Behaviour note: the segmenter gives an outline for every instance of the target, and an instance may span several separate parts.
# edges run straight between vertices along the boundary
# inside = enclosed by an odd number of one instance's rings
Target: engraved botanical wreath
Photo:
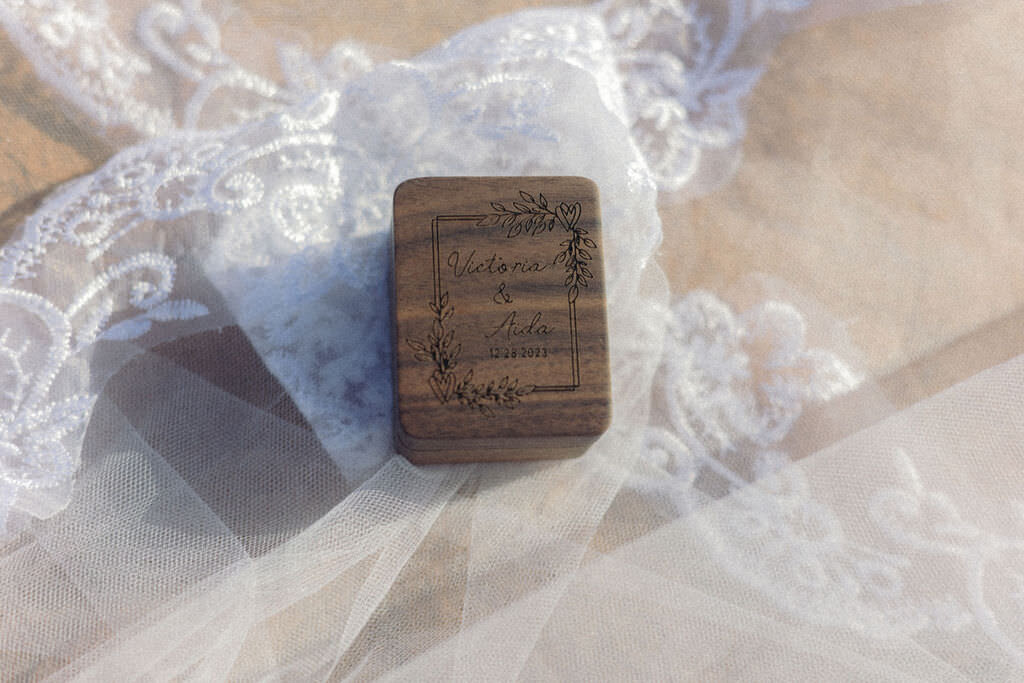
[[[521,398],[535,390],[533,385],[521,385],[519,379],[507,376],[481,384],[473,382],[473,369],[469,370],[459,379],[455,371],[462,346],[454,340],[454,329],[449,329],[454,310],[447,291],[429,305],[433,316],[430,331],[424,339],[406,339],[417,360],[434,364],[434,369],[428,380],[429,387],[442,405],[454,400],[465,407],[477,409],[485,416],[494,417],[493,407],[514,408]],[[574,304],[582,287],[586,287],[593,274],[588,265],[593,257],[591,250],[596,250],[597,244],[579,224],[582,211],[580,202],[568,203],[562,202],[552,208],[543,193],[536,197],[524,191],[519,191],[520,201],[513,201],[510,209],[500,202],[491,202],[492,213],[483,215],[477,222],[478,227],[501,226],[506,229],[506,237],[512,239],[523,235],[531,237],[554,230],[557,224],[568,236],[558,245],[563,248],[554,258],[553,263],[564,265],[566,276],[564,284],[570,305]]]
[[[563,265],[567,274],[565,282],[570,304],[578,298],[580,286],[586,287],[593,275],[587,266],[593,257],[588,249],[596,249],[596,242],[588,236],[589,232],[578,225],[582,206],[578,201],[572,204],[562,203],[552,210],[547,199],[540,193],[536,199],[530,194],[520,190],[521,201],[512,202],[512,209],[507,209],[503,203],[492,202],[491,206],[496,213],[488,214],[476,224],[481,227],[488,227],[500,224],[507,229],[507,238],[514,238],[521,235],[535,236],[540,233],[553,231],[557,222],[569,236],[558,245],[564,248],[554,259],[554,263]]]

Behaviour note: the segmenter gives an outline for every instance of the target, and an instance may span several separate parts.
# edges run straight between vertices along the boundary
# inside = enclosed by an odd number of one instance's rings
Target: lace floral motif
[[[875,546],[856,542],[849,537],[834,510],[814,498],[808,482],[798,468],[785,468],[756,484],[733,492],[727,503],[699,525],[722,567],[771,598],[779,607],[809,622],[845,628],[882,639],[933,628],[956,632],[972,624],[972,615],[952,592],[915,600],[905,579],[912,562],[903,552],[884,552]]]
[[[197,0],[152,2],[136,16],[133,37],[112,30],[103,0],[10,0],[0,5],[0,20],[45,77],[103,124],[151,136],[179,128],[197,130],[252,122],[217,132],[177,133],[116,156],[100,171],[65,188],[26,223],[20,239],[0,251],[0,278],[6,305],[39,322],[11,326],[0,348],[5,375],[12,380],[4,398],[2,463],[13,472],[27,462],[50,485],[68,481],[77,464],[77,447],[95,392],[71,371],[100,341],[142,339],[156,323],[203,318],[208,309],[196,300],[171,297],[179,266],[166,249],[148,248],[138,231],[154,222],[169,223],[197,214],[221,217],[226,230],[209,254],[207,264],[218,287],[266,291],[267,282],[309,298],[302,315],[240,292],[227,298],[271,369],[283,379],[328,446],[384,451],[379,433],[387,418],[387,392],[365,381],[365,376],[387,376],[387,359],[309,337],[311,320],[331,321],[316,329],[356,335],[375,348],[387,337],[376,282],[382,270],[389,189],[405,176],[465,168],[470,157],[479,169],[532,168],[554,154],[511,161],[496,140],[528,141],[539,149],[567,149],[551,106],[571,86],[582,97],[595,84],[604,107],[630,126],[648,165],[634,160],[631,175],[676,189],[693,179],[702,150],[734,145],[743,133],[739,102],[759,75],[758,68],[741,66],[743,36],[767,15],[798,10],[802,2],[732,1],[721,16],[697,3],[652,2],[631,6],[611,1],[586,10],[538,10],[484,24],[411,61],[376,66],[359,44],[340,43],[321,61],[287,45],[278,53],[286,81],[280,84],[248,70],[223,50],[219,19]],[[808,393],[798,386],[813,359],[784,353],[740,409],[721,405],[694,416],[704,440],[725,429],[764,449],[796,418],[802,400],[829,392],[827,378]],[[56,251],[75,250],[85,269],[72,300],[59,301],[46,290],[42,269]],[[453,152],[451,136],[424,127],[430,121],[458,122],[464,150]],[[622,237],[640,251],[658,238],[648,230]],[[337,401],[363,407],[350,416],[337,416]],[[264,267],[283,254],[291,259],[271,273]],[[25,488],[34,475],[18,475],[7,482]],[[627,265],[608,259],[611,280]],[[186,95],[177,105],[165,101],[168,90]],[[374,67],[373,79],[359,78]]]
[[[898,448],[892,452],[906,486],[884,488],[871,495],[862,511],[851,519],[870,520],[883,541],[869,545],[855,541],[832,507],[817,500],[800,468],[789,467],[756,484],[734,492],[727,503],[700,524],[723,568],[771,598],[779,607],[810,622],[851,629],[865,636],[882,639],[929,630],[960,632],[975,626],[1019,663],[1024,663],[1024,634],[1019,617],[1024,602],[1024,538],[994,534],[964,520],[947,495],[926,489],[906,452]],[[919,597],[906,576],[932,576],[928,597]],[[1014,513],[1024,519],[1019,504]],[[884,551],[887,540],[892,550]]]
[[[901,592],[903,561],[872,548],[849,543],[838,520],[828,507],[811,499],[806,481],[778,448],[807,403],[824,401],[855,388],[862,380],[846,363],[828,351],[805,348],[806,324],[802,315],[790,305],[770,300],[738,316],[710,292],[693,292],[673,306],[662,371],[668,427],[653,425],[648,428],[645,474],[640,486],[669,498],[682,513],[695,509],[704,499],[729,497],[701,527],[722,566],[809,620],[871,631],[879,636],[939,623],[958,628],[970,619],[951,597],[894,615],[889,601]]]
[[[926,489],[905,450],[893,450],[901,486],[881,488],[864,498],[863,509],[841,517],[834,505],[819,499],[808,476],[779,447],[807,403],[821,402],[858,386],[860,376],[830,351],[804,348],[805,321],[793,307],[771,300],[737,316],[712,293],[694,292],[674,305],[661,373],[666,411],[647,428],[645,453],[634,486],[668,500],[684,515],[714,499],[722,500],[694,518],[718,564],[733,577],[758,590],[779,608],[807,622],[847,629],[870,638],[887,639],[925,631],[959,633],[975,627],[1020,663],[1024,663],[1024,633],[1018,616],[1024,605],[1024,539],[989,532],[964,520],[948,496]],[[933,575],[938,584],[920,593],[907,577]],[[870,543],[844,518],[873,526]],[[1024,507],[1017,505],[1014,513],[1024,521]]]
[[[337,93],[330,93],[267,120],[260,128],[239,130],[238,136],[264,134],[270,142],[254,145],[229,145],[211,134],[183,134],[121,153],[95,174],[71,183],[26,222],[21,237],[0,250],[0,304],[15,311],[3,319],[17,321],[12,330],[0,330],[0,359],[9,382],[0,411],[0,470],[8,486],[60,490],[63,501],[77,464],[82,430],[97,394],[89,390],[90,376],[73,373],[99,341],[143,338],[155,323],[192,320],[208,315],[207,306],[187,298],[172,298],[178,265],[170,256],[152,251],[131,252],[131,234],[154,221],[173,222],[194,214],[229,216],[259,204],[280,240],[296,248],[321,240],[322,223],[314,221],[322,204],[339,196],[338,160],[312,152],[333,146],[335,136],[317,130],[332,121],[337,108]],[[46,259],[77,258],[91,276],[65,306],[32,291],[46,288]],[[276,167],[279,181],[268,189],[260,177],[268,163]],[[194,240],[185,232],[180,239]]]
[[[152,3],[139,12],[133,41],[116,33],[108,23],[109,9],[103,0],[7,0],[0,4],[0,20],[44,78],[104,126],[124,127],[149,138],[177,128],[194,129],[215,127],[255,119],[301,101],[326,80],[335,81],[368,71],[372,63],[364,47],[350,41],[338,43],[322,60],[315,60],[296,45],[281,45],[278,58],[287,83],[281,85],[244,67],[222,49],[220,25],[215,17],[203,9],[201,0],[162,1]],[[181,105],[167,104],[159,86],[160,80],[189,95]]]
[[[775,471],[789,460],[777,447],[790,430],[806,404],[825,401],[855,388],[861,381],[860,375],[834,354],[823,349],[805,349],[806,321],[796,309],[782,302],[768,301],[738,316],[712,293],[697,290],[674,304],[669,319],[660,383],[656,385],[665,406],[667,427],[652,426],[648,433],[649,463],[659,472],[667,472],[683,486],[670,485],[668,492],[684,508],[691,507],[690,488],[701,474],[704,484],[721,493],[745,486],[747,482]]]
[[[0,376],[3,380],[0,396],[0,499],[8,504],[0,511],[0,522],[6,522],[8,506],[30,508],[35,516],[48,516],[67,503],[70,481],[77,468],[83,429],[97,395],[84,390],[89,386],[89,373],[84,373],[81,363],[98,340],[133,340],[145,334],[155,322],[192,319],[207,314],[206,306],[188,299],[171,299],[176,264],[168,257],[152,252],[143,252],[116,263],[95,277],[68,306],[61,308],[40,295],[20,289],[0,286],[0,307],[4,320],[15,324],[0,331]],[[127,298],[127,307],[122,302],[120,314],[116,319],[117,300]]]
[[[728,0],[720,9],[676,0],[649,0],[638,3],[610,0],[599,5],[616,49],[616,61],[622,76],[628,108],[627,116],[634,136],[662,190],[680,190],[697,174],[704,151],[732,148],[742,140],[745,126],[740,104],[758,80],[764,67],[743,63],[744,37],[770,14],[789,14],[806,8],[810,0]]]
[[[74,0],[10,0],[0,4],[0,18],[9,34],[32,60],[40,75],[104,126],[127,125],[151,135],[174,125],[168,113],[139,95],[144,79],[152,73],[152,67],[146,58],[127,47],[107,23],[108,11],[102,1],[87,6]]]
[[[473,51],[480,61],[553,58],[584,69],[612,87],[603,87],[606,105],[630,124],[634,137],[661,188],[678,191],[695,178],[705,151],[733,149],[742,139],[745,124],[740,104],[762,74],[762,70],[745,40],[761,23],[805,9],[810,0],[731,0],[723,5],[681,0],[648,0],[638,3],[608,0],[576,14],[579,21],[566,25],[557,11],[523,12],[518,23],[499,21],[501,35],[479,41],[488,31],[469,32],[452,40],[448,51]],[[277,57],[286,81],[279,84],[246,68],[223,50],[219,23],[197,0],[155,1],[139,13],[133,45],[116,35],[105,22],[109,10],[101,0],[86,4],[72,0],[12,0],[0,5],[0,18],[43,76],[105,126],[125,125],[148,137],[173,128],[202,129],[254,119],[304,100],[310,93],[370,71],[374,64],[366,47],[351,41],[339,42],[319,61],[295,45],[282,45]],[[190,93],[182,106],[166,105],[149,80],[166,78],[176,91]]]
[[[21,237],[0,250],[0,308],[5,325],[0,331],[0,375],[3,379],[0,401],[0,472],[10,505],[31,510],[35,516],[46,516],[60,509],[68,498],[70,481],[77,467],[83,429],[96,397],[85,363],[99,341],[110,340],[135,340],[146,334],[155,323],[196,319],[209,313],[205,305],[187,298],[172,298],[178,265],[170,256],[147,249],[132,254],[114,253],[113,247],[145,220],[188,207],[199,199],[190,193],[190,178],[180,165],[180,149],[159,154],[130,152],[113,160],[102,173],[71,183],[25,223]],[[64,268],[62,276],[82,278],[74,293],[60,301],[58,296],[43,296],[50,286],[37,270],[47,258],[82,266]],[[199,156],[215,157],[218,147],[198,144]],[[220,203],[230,205],[232,201],[222,196]]]
[[[689,295],[675,306],[669,323],[670,353],[664,390],[670,414],[685,417],[701,441],[716,450],[733,450],[744,445],[762,449],[777,443],[788,433],[806,403],[826,401],[857,386],[862,380],[850,367],[831,352],[805,348],[806,323],[802,315],[790,305],[775,301],[766,302],[738,316],[713,295],[698,291]]]
[[[963,519],[953,502],[943,492],[929,491],[923,484],[905,450],[896,449],[894,455],[902,467],[906,485],[901,488],[890,488],[878,491],[871,498],[868,509],[869,517],[885,536],[900,547],[920,554],[922,563],[934,558],[954,559],[959,564],[960,574],[948,578],[952,586],[962,585],[970,615],[985,634],[1020,664],[1024,666],[1024,628],[1019,617],[1024,610],[1024,535],[1010,536],[992,533]],[[1024,504],[1015,501],[1010,512],[1019,528],[1024,527]]]

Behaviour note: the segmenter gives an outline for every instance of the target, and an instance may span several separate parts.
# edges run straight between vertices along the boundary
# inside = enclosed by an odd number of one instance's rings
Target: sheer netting
[[[974,314],[928,328],[948,342],[975,327],[1013,351],[920,396],[896,392],[900,369],[942,358],[916,340],[865,348],[837,286],[844,255],[829,244],[859,245],[854,225],[817,225],[812,237],[793,226],[777,269],[762,275],[735,265],[760,229],[786,211],[783,193],[762,204],[741,170],[749,99],[782,37],[820,21],[880,6],[798,0],[673,0],[522,10],[470,26],[418,55],[347,38],[318,50],[226,3],[4,0],[0,22],[37,74],[119,151],[98,168],[53,190],[0,251],[0,672],[14,679],[719,680],[1003,680],[1024,677],[1024,520],[1019,463],[1024,454],[1024,357],[1011,334],[984,325],[1024,302],[1024,285],[1013,282]],[[599,185],[604,228],[614,411],[610,431],[579,459],[541,463],[413,467],[393,451],[388,286],[392,192],[406,178],[435,175],[584,175]],[[901,238],[900,222],[949,218],[896,192],[883,204],[846,174],[834,199],[888,224],[894,258],[913,263],[925,288],[925,249]],[[986,206],[990,229],[963,253],[1024,259],[1015,195],[1024,151],[1016,142]],[[767,182],[789,190],[830,166],[820,155],[807,162],[782,140],[754,163]],[[934,23],[936,34],[993,21],[993,9],[929,6],[878,15]],[[895,144],[862,163],[916,154],[920,144]],[[699,268],[671,254],[707,252],[722,247]],[[864,299],[896,296],[877,283],[866,283]],[[710,238],[700,227],[708,214],[722,221]],[[967,172],[990,178],[989,156]],[[971,237],[947,242],[951,261]],[[830,199],[803,202],[824,216]],[[837,108],[828,119],[836,125],[854,116]],[[1020,63],[998,62],[1019,77]]]

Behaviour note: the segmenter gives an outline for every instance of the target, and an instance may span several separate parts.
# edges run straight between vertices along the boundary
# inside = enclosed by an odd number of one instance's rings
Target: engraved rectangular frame
[[[575,391],[580,385],[579,343],[575,300],[568,300],[568,316],[570,335],[570,368],[571,384],[557,385],[534,385],[533,392],[562,392]],[[473,221],[475,225],[488,216],[485,214],[465,215],[436,215],[431,222],[432,261],[433,269],[434,303],[439,305],[444,291],[441,280],[440,251],[440,234],[439,223],[444,222]]]

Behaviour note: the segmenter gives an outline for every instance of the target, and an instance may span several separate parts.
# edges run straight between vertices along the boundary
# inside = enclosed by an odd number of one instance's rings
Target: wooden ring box
[[[598,188],[591,180],[580,177],[430,177],[404,181],[394,192],[392,311],[395,413],[394,431],[397,450],[416,464],[563,458],[579,455],[606,430],[612,413]]]

